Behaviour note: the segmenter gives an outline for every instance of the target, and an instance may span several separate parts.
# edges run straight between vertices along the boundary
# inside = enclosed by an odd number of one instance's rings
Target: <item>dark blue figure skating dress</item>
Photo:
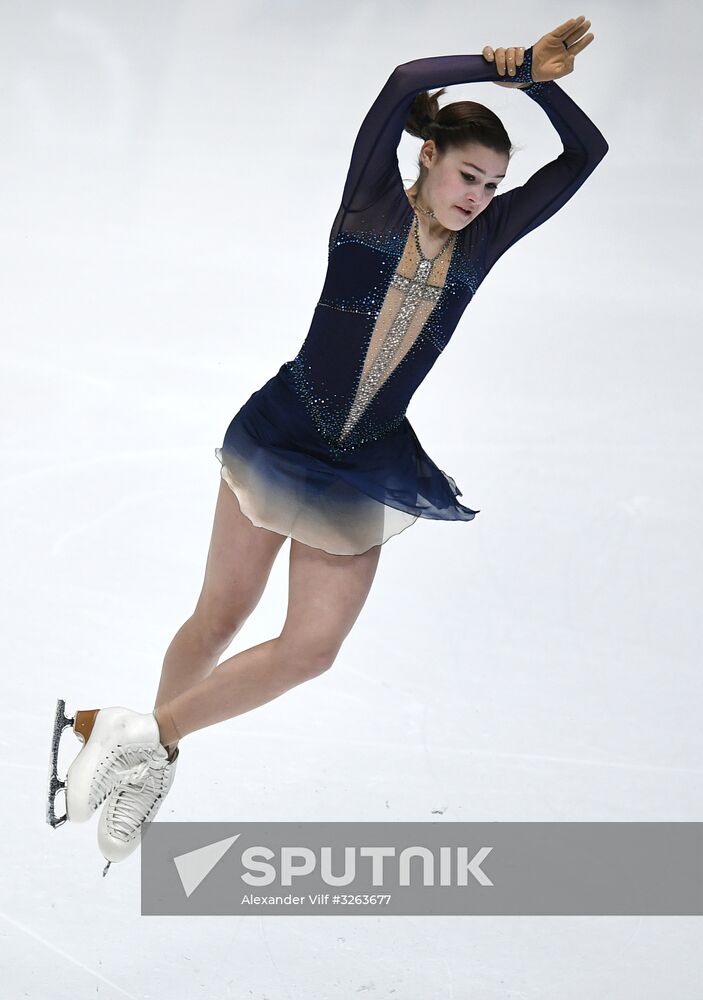
[[[268,528],[334,554],[359,554],[405,529],[419,518],[471,521],[477,512],[457,501],[463,495],[452,478],[437,467],[423,449],[405,413],[412,396],[446,346],[471,298],[493,265],[507,249],[554,214],[573,196],[609,149],[600,131],[556,82],[532,82],[530,47],[514,77],[503,76],[481,55],[442,56],[412,61],[396,67],[363,121],[354,146],[340,206],[330,232],[327,274],[310,328],[298,354],[248,399],[227,427],[222,447],[215,450],[223,479],[237,496],[242,512],[257,526]],[[419,92],[459,83],[501,80],[531,84],[521,91],[542,106],[565,147],[558,157],[535,172],[525,184],[496,196],[472,222],[454,234],[452,250],[430,261],[423,257],[415,237],[416,217],[400,176],[396,152],[412,102]]]

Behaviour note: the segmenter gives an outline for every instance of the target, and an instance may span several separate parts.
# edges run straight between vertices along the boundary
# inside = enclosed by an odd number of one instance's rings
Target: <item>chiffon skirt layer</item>
[[[421,517],[439,520],[472,520],[477,512],[462,505],[455,499],[462,494],[453,479],[437,467],[425,452],[406,417],[398,427],[381,438],[348,451],[341,459],[331,457],[327,446],[303,404],[287,381],[285,366],[249,398],[230,422],[221,448],[215,448],[221,476],[238,498],[240,509],[254,525],[272,530],[333,554],[359,554],[403,531]]]

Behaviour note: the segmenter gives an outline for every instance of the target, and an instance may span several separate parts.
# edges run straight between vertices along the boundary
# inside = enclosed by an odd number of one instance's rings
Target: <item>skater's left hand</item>
[[[593,33],[583,34],[592,23],[582,15],[568,20],[543,36],[532,46],[532,79],[536,82],[540,82],[558,79],[573,72],[575,56],[586,48],[594,39]],[[505,75],[507,66],[508,75],[515,75],[516,67],[521,66],[524,60],[524,47],[501,48],[494,50],[489,46],[485,46],[483,50],[484,57],[488,62],[495,61],[499,74]],[[527,84],[493,81],[502,86],[524,88]]]

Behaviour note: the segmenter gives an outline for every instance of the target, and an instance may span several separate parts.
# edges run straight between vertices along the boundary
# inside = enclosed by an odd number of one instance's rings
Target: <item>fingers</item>
[[[594,38],[594,33],[590,33],[575,43],[569,46],[568,51],[569,55],[575,55],[582,51]]]
[[[562,39],[571,31],[582,22],[586,19],[582,15],[575,18],[570,19],[552,31],[551,34],[555,35]]]
[[[590,20],[582,20],[581,23],[572,30],[568,32],[562,40],[568,48],[591,26]]]
[[[525,47],[516,47],[492,49],[490,46],[485,46],[483,50],[483,54],[487,61],[495,61],[497,71],[502,75],[506,75],[506,69],[509,76],[514,76],[516,72],[516,68],[522,65],[524,61]]]

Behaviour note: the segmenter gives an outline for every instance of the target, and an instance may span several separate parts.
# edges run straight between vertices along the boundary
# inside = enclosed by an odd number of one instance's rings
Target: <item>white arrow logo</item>
[[[234,842],[241,835],[237,835],[212,843],[173,858],[183,887],[187,897],[191,895],[229,849]]]

